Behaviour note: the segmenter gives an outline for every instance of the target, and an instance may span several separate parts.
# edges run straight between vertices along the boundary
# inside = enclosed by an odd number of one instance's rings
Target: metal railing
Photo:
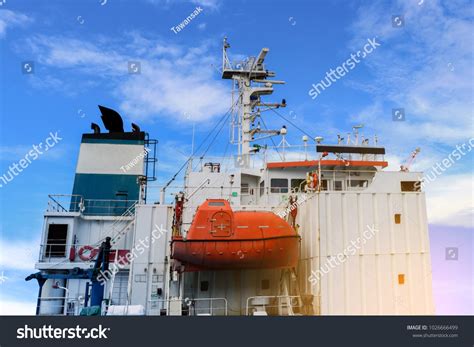
[[[94,261],[99,252],[100,244],[76,244],[74,245],[66,243],[48,243],[44,244],[40,244],[39,253],[39,262],[49,262],[56,263],[65,261],[71,256],[71,248],[75,246],[75,252],[73,262],[80,262],[85,263]],[[124,259],[125,249],[111,249],[109,259],[110,262],[114,262],[116,252],[118,252],[119,260],[121,255]],[[79,251],[86,246],[82,253],[82,259],[80,256]],[[93,249],[89,249],[90,245]]]
[[[134,207],[138,201],[137,200],[117,199],[112,200],[104,199],[85,199],[80,195],[68,195],[61,194],[57,195],[48,195],[48,204],[46,212],[51,212],[68,213],[73,212],[80,213],[83,215],[106,216],[118,216],[123,214],[132,207]]]
[[[79,212],[82,210],[84,203],[83,204],[84,198],[80,195],[73,195],[57,194],[55,195],[48,195],[48,199],[47,212]]]
[[[93,199],[84,199],[84,211],[81,213],[84,215],[95,215],[118,216],[122,215],[131,207],[135,205],[139,201],[135,200],[115,200]]]
[[[169,300],[161,299],[149,300],[148,303],[147,315],[161,315],[163,309],[168,316],[170,312],[170,303],[181,303],[181,311],[182,315],[196,316],[200,315],[221,316],[227,316],[228,312],[228,303],[226,298],[197,298],[193,299],[188,298],[184,299],[167,299]],[[214,306],[215,302],[221,302],[220,306]]]
[[[371,182],[378,170],[355,169],[347,167],[336,169],[321,169],[322,180],[330,180],[332,184],[334,180],[341,180],[347,182],[358,180],[369,180],[368,184],[370,187]],[[290,184],[291,180],[306,180],[306,177],[289,177],[289,187],[271,187],[267,185],[264,187],[257,185],[247,185],[243,186],[235,185],[206,185],[205,188],[224,189],[240,189],[242,195],[254,195],[258,194],[263,190],[265,194],[274,193],[295,193],[301,191],[304,185],[300,187],[293,186]],[[161,185],[149,185],[148,188],[154,190],[158,190],[164,187]],[[352,187],[346,185],[343,190],[358,190],[363,187]],[[184,187],[180,185],[169,185],[168,189],[181,189]],[[187,189],[196,189],[198,186],[188,184]],[[331,184],[327,190],[335,190]],[[307,168],[308,172],[317,168]],[[253,194],[250,194],[250,190],[253,190]],[[365,174],[360,178],[359,178],[361,174]]]
[[[279,146],[267,146],[266,150],[260,153],[261,160],[266,163],[277,162],[290,162],[295,161],[318,160],[321,158],[320,153],[315,153],[315,144],[311,145],[286,145],[285,147]],[[385,156],[381,154],[370,154],[348,153],[344,155],[344,160],[382,161],[385,161]],[[331,154],[330,157],[323,158],[323,160],[331,159],[334,160],[340,160],[340,158],[335,155]],[[364,145],[359,147],[365,147]]]
[[[301,300],[300,296],[286,296],[283,295],[279,296],[252,296],[247,298],[246,305],[246,315],[256,315],[256,312],[261,312],[265,315],[294,315],[295,311],[299,311],[301,307]]]
[[[82,303],[76,298],[58,297],[43,297],[38,300],[37,309],[38,315],[78,315],[82,307]]]
[[[63,258],[66,258],[68,255],[68,251],[69,249],[65,239],[64,242],[58,242],[42,244],[41,243],[40,248],[39,257],[40,261],[45,261],[45,260],[49,261],[53,258],[56,260]]]

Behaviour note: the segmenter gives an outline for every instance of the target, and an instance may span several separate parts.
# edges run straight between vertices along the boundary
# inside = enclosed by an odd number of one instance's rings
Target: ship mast
[[[263,48],[257,57],[249,57],[243,61],[235,64],[231,63],[226,50],[231,47],[224,37],[223,46],[222,79],[232,79],[237,89],[237,96],[233,92],[232,105],[233,105],[231,125],[231,142],[238,145],[238,161],[240,167],[247,168],[250,166],[250,155],[258,151],[258,146],[252,146],[252,142],[280,134],[280,130],[262,130],[259,125],[255,127],[255,120],[260,117],[260,113],[267,110],[286,106],[285,99],[280,103],[261,103],[261,96],[273,94],[273,84],[284,84],[284,81],[269,80],[266,78],[275,76],[274,72],[266,70],[264,64],[264,60],[269,50],[268,48]],[[234,135],[237,130],[237,136]]]

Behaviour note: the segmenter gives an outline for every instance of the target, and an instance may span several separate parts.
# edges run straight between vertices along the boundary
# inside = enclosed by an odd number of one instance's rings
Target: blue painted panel
[[[99,174],[76,174],[74,183],[73,192],[74,195],[80,195],[86,200],[94,200],[85,202],[85,207],[84,214],[95,215],[121,215],[135,201],[139,199],[139,192],[138,175],[121,175]],[[71,210],[78,210],[79,206],[71,204]],[[95,200],[110,200],[108,201],[93,201]]]

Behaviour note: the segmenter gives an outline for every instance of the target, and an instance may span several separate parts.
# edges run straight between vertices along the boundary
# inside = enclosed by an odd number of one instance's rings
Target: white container
[[[373,192],[333,192],[316,193],[298,208],[297,222],[300,226],[299,231],[302,237],[301,258],[299,269],[299,280],[301,292],[315,295],[314,305],[315,312],[324,315],[429,315],[434,314],[431,279],[431,267],[424,192],[383,193]]]

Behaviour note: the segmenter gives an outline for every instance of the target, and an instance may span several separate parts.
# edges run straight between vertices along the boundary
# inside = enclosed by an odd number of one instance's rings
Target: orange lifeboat
[[[184,264],[187,271],[211,269],[217,270],[234,269],[284,268],[296,267],[298,259],[300,238],[296,231],[283,219],[271,212],[265,211],[233,211],[228,201],[221,199],[208,199],[198,208],[185,240],[182,236],[173,236],[172,241],[172,258]]]

